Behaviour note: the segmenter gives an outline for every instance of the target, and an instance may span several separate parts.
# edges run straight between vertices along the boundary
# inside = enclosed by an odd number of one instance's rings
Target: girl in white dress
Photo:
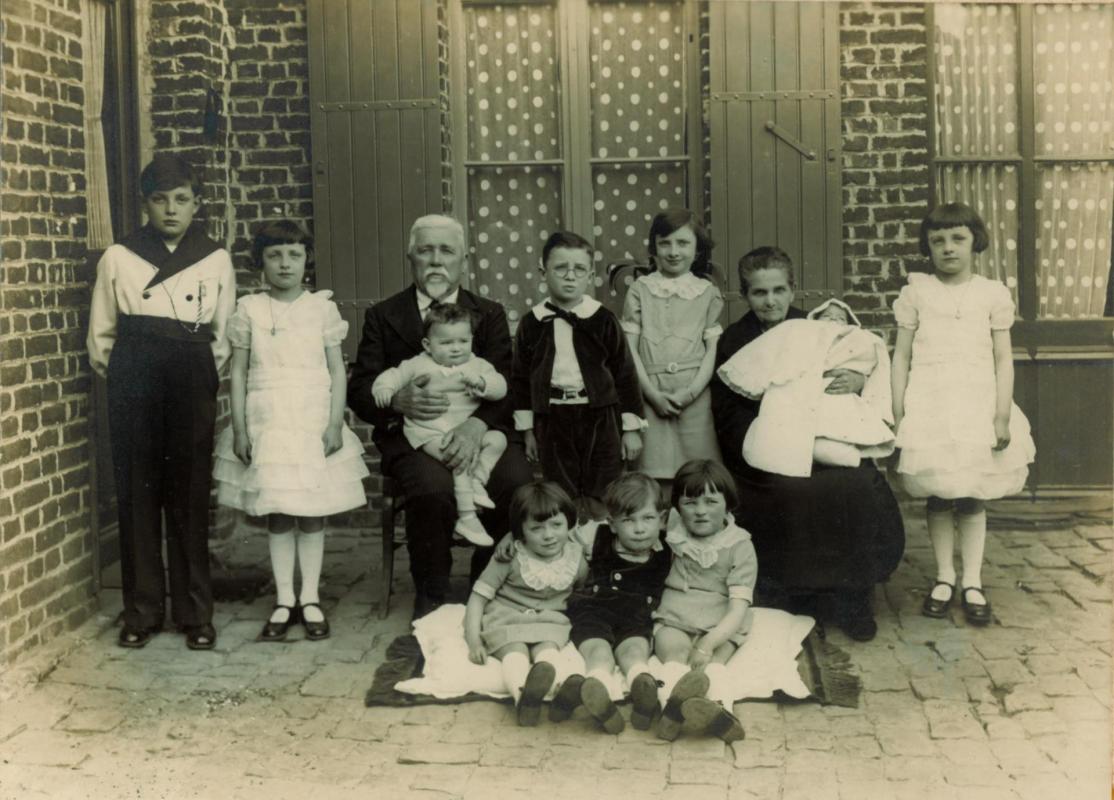
[[[920,252],[932,258],[933,274],[911,274],[893,307],[898,328],[892,373],[896,444],[900,451],[896,468],[908,493],[927,498],[928,529],[937,563],[937,581],[921,607],[925,616],[944,618],[953,599],[956,575],[953,563],[955,532],[959,532],[962,567],[961,601],[968,623],[985,626],[991,619],[991,606],[982,587],[981,572],[986,533],[985,501],[1017,493],[1023,488],[1035,450],[1026,418],[1012,401],[1014,375],[1010,334],[1015,312],[1011,294],[1002,283],[973,274],[974,256],[987,248],[989,239],[984,222],[972,208],[956,202],[936,207],[923,221],[920,233]]]
[[[218,502],[256,516],[268,516],[269,547],[277,595],[276,608],[260,634],[261,641],[281,641],[290,626],[301,618],[309,640],[327,638],[330,628],[319,604],[318,587],[324,551],[324,516],[363,506],[366,500],[361,479],[369,474],[363,460],[364,448],[354,433],[345,426],[346,374],[340,346],[348,330],[328,292],[309,292],[301,286],[313,241],[297,224],[284,220],[266,225],[256,234],[252,249],[253,261],[263,272],[269,290],[241,298],[227,328],[231,346],[231,427],[225,430],[218,445],[214,474],[218,487]],[[294,593],[294,567],[299,563],[302,583],[298,599]]]

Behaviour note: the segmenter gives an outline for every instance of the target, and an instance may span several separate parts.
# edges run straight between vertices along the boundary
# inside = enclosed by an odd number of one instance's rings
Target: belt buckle
[[[671,374],[675,374],[679,371],[679,367],[677,362],[673,361],[666,365],[666,371]]]

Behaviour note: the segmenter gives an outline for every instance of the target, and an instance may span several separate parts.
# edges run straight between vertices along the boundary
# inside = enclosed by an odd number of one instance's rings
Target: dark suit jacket
[[[413,449],[403,436],[401,416],[389,408],[381,409],[376,406],[370,390],[374,380],[385,370],[421,353],[422,321],[418,309],[416,288],[412,286],[372,307],[366,312],[362,337],[348,383],[347,403],[358,417],[374,426],[372,438],[382,454],[384,467],[395,457]],[[502,305],[479,297],[462,288],[458,292],[457,304],[472,311],[474,317],[473,352],[490,362],[510,383],[512,351],[509,329]],[[510,396],[500,401],[483,401],[475,416],[492,428],[512,430]]]

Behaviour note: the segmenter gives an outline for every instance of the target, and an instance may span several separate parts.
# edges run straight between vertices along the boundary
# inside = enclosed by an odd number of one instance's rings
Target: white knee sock
[[[610,689],[612,671],[601,667],[589,671],[585,677],[588,678],[594,678],[598,680]]]
[[[504,656],[501,661],[501,667],[506,689],[511,694],[516,706],[519,700],[525,680],[531,665],[528,657],[525,653],[513,652]]]
[[[300,604],[319,603],[319,584],[323,561],[324,545],[324,530],[312,533],[299,533],[297,540],[298,561],[301,578]]]
[[[962,568],[962,588],[972,587],[982,588],[981,576],[986,536],[986,514],[984,509],[974,514],[957,515],[957,527],[959,532]]]
[[[462,472],[453,474],[453,490],[458,513],[461,517],[469,513],[475,515],[476,509],[473,497],[473,489],[472,478],[468,474]]]
[[[649,674],[653,677],[646,662],[636,662],[627,669],[625,675],[629,686],[640,674],[645,673]]]
[[[730,684],[729,676],[725,664],[715,663],[710,663],[703,669],[709,680],[708,698],[721,704],[730,711],[735,700],[734,691]]]
[[[928,531],[937,563],[937,575],[936,580],[954,585],[956,577],[954,567],[953,557],[955,533],[955,526],[953,513],[950,509],[943,511],[931,511],[927,512]],[[942,596],[937,597],[935,590],[933,596],[940,600],[947,600],[947,590],[938,589]]]
[[[295,536],[293,532],[284,533],[270,533],[268,537],[269,550],[276,590],[276,604],[293,607],[296,601],[294,589],[294,573],[296,554]]]
[[[659,696],[660,702],[664,705],[667,701],[672,690],[677,683],[683,676],[689,672],[689,668],[687,664],[679,662],[666,662],[662,667],[661,673],[662,677],[662,685],[659,689]]]

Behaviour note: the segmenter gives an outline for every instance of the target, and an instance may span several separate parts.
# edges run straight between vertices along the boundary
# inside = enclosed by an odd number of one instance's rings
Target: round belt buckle
[[[675,361],[669,363],[666,368],[667,372],[674,374],[678,372],[678,365]]]

